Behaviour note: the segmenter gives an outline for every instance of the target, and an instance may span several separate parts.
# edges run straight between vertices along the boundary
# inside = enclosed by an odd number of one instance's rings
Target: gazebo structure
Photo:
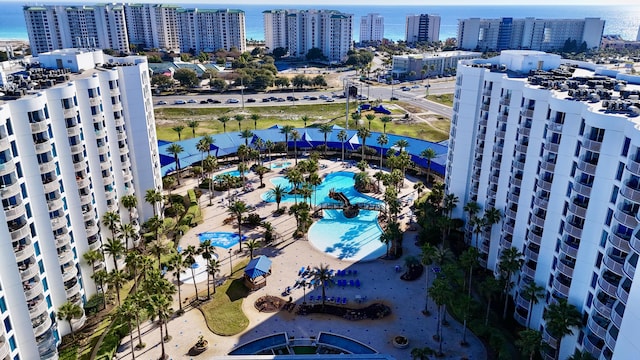
[[[266,277],[271,274],[271,265],[272,263],[270,259],[263,255],[253,259],[249,262],[245,269],[244,276],[244,283],[251,291],[259,289],[266,285]]]

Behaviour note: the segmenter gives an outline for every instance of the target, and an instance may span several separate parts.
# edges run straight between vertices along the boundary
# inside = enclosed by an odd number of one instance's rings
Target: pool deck
[[[352,338],[398,360],[409,359],[412,348],[428,346],[437,350],[438,344],[432,337],[436,332],[437,319],[434,304],[430,301],[431,316],[422,315],[425,304],[425,275],[412,282],[400,281],[401,272],[396,272],[395,266],[403,266],[403,260],[380,260],[354,263],[337,259],[317,250],[304,239],[294,240],[291,236],[295,227],[295,221],[290,215],[271,216],[277,204],[264,202],[259,196],[270,188],[269,178],[282,175],[273,170],[264,177],[266,189],[258,189],[259,180],[255,174],[248,175],[257,190],[239,195],[240,199],[257,208],[256,213],[273,224],[279,236],[276,245],[259,249],[254,255],[266,254],[273,262],[271,276],[267,277],[267,286],[251,293],[243,302],[243,309],[250,322],[246,330],[238,335],[224,337],[213,334],[208,329],[199,309],[187,308],[184,315],[171,318],[168,327],[172,339],[164,345],[170,359],[194,359],[187,352],[201,334],[209,343],[209,349],[197,358],[210,359],[225,355],[236,346],[267,335],[286,331],[290,337],[301,338],[317,336],[320,331],[331,332]],[[380,320],[350,321],[326,315],[299,316],[295,312],[262,313],[257,311],[253,305],[256,299],[265,295],[280,296],[288,286],[293,287],[301,267],[312,267],[324,264],[335,270],[357,270],[358,276],[343,276],[335,279],[360,280],[361,287],[334,287],[325,289],[327,296],[347,297],[349,306],[358,306],[356,298],[367,297],[365,305],[381,301],[392,308],[392,315]],[[443,328],[443,349],[446,359],[457,359],[464,358],[478,360],[487,358],[484,346],[473,334],[467,332],[468,347],[459,346],[462,336],[462,325],[451,320],[449,325]],[[208,195],[204,194],[201,199],[205,221],[187,233],[179,242],[182,247],[199,244],[198,233],[209,231],[238,231],[231,225],[223,225],[224,218],[230,217],[217,192],[212,207],[208,206]],[[160,355],[160,333],[155,323],[148,321],[142,324],[143,341],[147,346],[143,349],[135,352],[136,359],[158,359]],[[405,256],[409,255],[420,256],[420,250],[414,243],[416,231],[406,231],[404,245]],[[229,275],[229,252],[221,248],[218,252],[222,265],[219,279]],[[132,359],[128,335],[122,340],[116,359]],[[319,170],[321,174],[345,170],[341,163],[320,160],[326,167]],[[406,336],[410,343],[407,349],[396,349],[391,340],[398,335]],[[196,179],[182,179],[183,185],[172,193],[185,193],[196,184]],[[283,298],[291,297],[298,304],[303,303],[303,289],[296,289]],[[405,199],[414,193],[413,181],[406,181],[401,194]],[[193,287],[188,284],[181,287],[183,300],[194,297]],[[319,288],[305,291],[305,298],[309,303],[309,296],[318,297],[323,291]],[[261,229],[243,231],[248,238],[260,238]],[[231,261],[235,264],[241,258],[248,258],[248,254],[234,254]],[[198,283],[201,296],[206,292],[206,283]],[[404,222],[408,217],[409,206],[403,206]],[[173,308],[178,309],[177,296]],[[358,171],[354,166],[350,171]],[[372,173],[378,170],[368,169]],[[234,253],[238,246],[232,248]]]

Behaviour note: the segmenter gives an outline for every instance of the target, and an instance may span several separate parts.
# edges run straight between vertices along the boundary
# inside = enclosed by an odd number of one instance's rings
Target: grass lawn
[[[452,107],[453,105],[453,94],[443,94],[439,95],[428,95],[427,98],[428,100],[443,104]]]
[[[216,293],[212,295],[212,299],[208,302],[204,304],[200,308],[204,316],[208,327],[213,333],[223,336],[229,336],[237,334],[243,331],[249,325],[249,321],[242,310],[242,303],[245,298],[249,294],[249,290],[243,284],[243,271],[249,261],[248,259],[242,261],[233,267],[234,271],[233,275],[220,286],[216,288]]]
[[[192,129],[186,126],[187,120],[198,120],[199,124],[195,132],[196,137],[208,134],[218,134],[223,132],[223,124],[216,119],[222,116],[227,116],[232,119],[234,115],[239,113],[240,108],[193,108],[164,108],[156,110],[156,130],[158,139],[169,141],[175,141],[179,140],[177,132],[172,129],[179,124],[185,126],[181,133],[181,139],[188,139],[193,137]],[[300,119],[306,115],[309,119],[306,125],[310,127],[319,126],[313,122],[328,122],[339,126],[346,127],[345,105],[341,104],[324,104],[289,106],[249,107],[245,108],[245,113],[250,114],[256,113],[261,116],[257,123],[257,129],[263,129],[268,128],[276,124],[285,124],[303,128],[304,122]],[[404,123],[395,121],[387,125],[387,132],[400,135],[413,137],[436,142],[447,139],[449,134],[449,120],[443,119],[443,124],[437,126],[422,122],[416,123]],[[371,131],[383,132],[383,124],[380,120],[382,114],[375,114],[376,118],[371,122]],[[254,122],[245,114],[245,120],[241,122],[242,129],[254,129]],[[238,121],[231,120],[226,123],[227,132],[238,130]],[[365,115],[374,111],[363,111],[361,122],[363,126],[370,127]],[[396,108],[391,108],[393,115],[403,115],[404,112]],[[349,115],[349,128],[353,129],[357,127],[353,119]]]

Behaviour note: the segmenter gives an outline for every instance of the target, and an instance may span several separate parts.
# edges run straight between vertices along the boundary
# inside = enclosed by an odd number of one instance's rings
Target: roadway
[[[322,91],[276,91],[265,93],[257,93],[243,94],[239,93],[171,95],[163,96],[154,96],[154,108],[175,107],[214,107],[239,108],[261,106],[282,106],[330,103],[344,103],[346,99],[335,97],[343,92],[340,88],[332,91],[328,90]],[[455,78],[447,78],[421,82],[417,81],[412,84],[407,82],[393,85],[370,85],[359,81],[347,80],[359,88],[359,94],[363,95],[372,100],[377,99],[388,101],[393,97],[430,112],[444,116],[450,119],[452,115],[451,107],[424,99],[427,93],[432,95],[453,93],[455,88]],[[281,101],[275,101],[263,102],[263,98],[280,97]],[[209,99],[221,102],[219,103],[203,103]],[[176,101],[184,101],[186,104],[176,104]],[[288,100],[292,95],[297,101]],[[323,99],[319,96],[326,96],[329,100]],[[161,106],[159,102],[167,103]],[[404,86],[407,90],[401,90]],[[308,99],[316,97],[316,100]]]

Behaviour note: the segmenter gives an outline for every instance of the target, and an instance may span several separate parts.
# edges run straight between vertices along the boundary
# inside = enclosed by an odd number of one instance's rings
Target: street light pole
[[[244,90],[243,79],[241,76],[241,96],[242,110],[244,110]]]
[[[348,131],[349,127],[349,80],[350,79],[346,78],[346,84],[345,86],[345,81],[343,81],[343,96],[345,96],[346,100],[346,112],[345,116],[346,120],[346,125],[345,127]]]
[[[233,273],[232,258],[232,249],[229,249],[228,253],[229,253],[230,270],[230,275],[234,274]]]

